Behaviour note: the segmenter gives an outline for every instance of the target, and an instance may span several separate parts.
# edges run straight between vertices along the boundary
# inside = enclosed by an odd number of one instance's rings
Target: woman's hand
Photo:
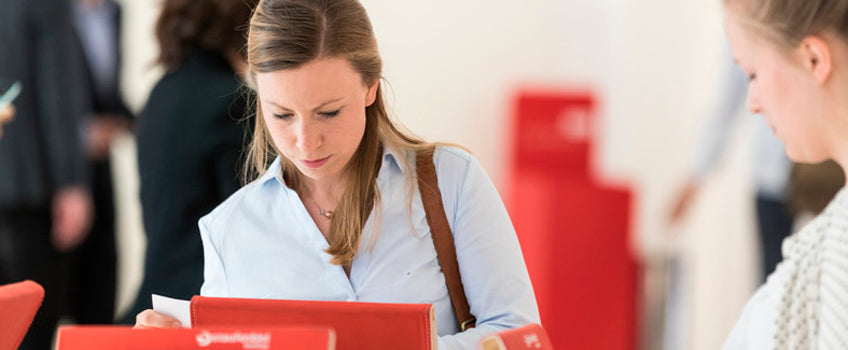
[[[137,315],[134,328],[138,329],[153,328],[177,328],[181,327],[181,323],[175,318],[158,313],[151,309],[147,309]]]

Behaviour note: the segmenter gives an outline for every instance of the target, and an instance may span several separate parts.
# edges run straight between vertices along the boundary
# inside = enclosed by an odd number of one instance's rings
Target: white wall
[[[602,1],[573,2],[540,0],[508,1],[394,1],[364,0],[364,4],[368,10],[375,28],[386,66],[385,74],[395,91],[395,110],[398,118],[412,130],[431,140],[441,140],[460,143],[472,150],[485,166],[496,183],[503,184],[509,132],[505,128],[512,96],[518,87],[527,85],[580,86],[597,84],[608,65],[608,54],[599,55],[586,48],[606,46],[608,29]],[[580,33],[593,33],[589,37]]]
[[[641,247],[655,245],[668,230],[663,220],[674,185],[683,181],[701,123],[711,100],[715,97],[721,41],[719,2],[712,0],[681,1],[677,0],[467,0],[461,1],[363,0],[374,25],[385,63],[385,76],[391,84],[394,111],[401,122],[426,139],[462,143],[475,153],[499,187],[503,188],[507,158],[510,96],[520,87],[541,86],[594,89],[605,103],[602,110],[600,165],[607,177],[631,181],[637,188],[637,241]],[[719,347],[752,287],[753,242],[751,238],[747,150],[741,131],[730,149],[737,150],[706,185],[705,193],[696,204],[696,213],[679,231],[684,239],[685,263],[693,274],[690,349],[713,349]],[[156,55],[151,26],[156,14],[156,2],[145,0],[124,0],[126,13],[124,90],[132,106],[139,109],[160,71],[149,68]],[[123,220],[122,233],[138,236],[140,220]],[[122,188],[128,206],[136,196],[129,185]],[[130,260],[125,265],[130,276],[141,272]],[[136,258],[140,252],[137,242],[130,249]],[[125,291],[131,289],[131,277],[124,279]],[[121,211],[132,218],[137,209]],[[117,157],[132,158],[127,151]]]
[[[732,153],[724,157],[724,162],[705,183],[690,218],[680,227],[669,227],[666,222],[672,196],[688,175],[703,123],[717,97],[723,41],[720,2],[708,0],[690,1],[664,0],[637,1],[617,0],[610,8],[613,55],[609,85],[609,106],[603,162],[609,172],[626,174],[638,184],[639,198],[638,232],[640,247],[656,247],[672,239],[679,239],[681,263],[690,276],[685,285],[690,303],[688,327],[690,331],[687,344],[689,349],[715,349],[720,347],[753,287],[754,280],[753,199],[750,187],[750,149],[743,124],[727,148]]]

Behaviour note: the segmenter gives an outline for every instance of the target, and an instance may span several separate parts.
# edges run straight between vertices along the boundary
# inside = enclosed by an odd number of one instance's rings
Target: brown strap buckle
[[[470,328],[474,328],[476,323],[476,317],[472,317],[467,320],[463,321],[460,326],[462,332],[463,332]]]

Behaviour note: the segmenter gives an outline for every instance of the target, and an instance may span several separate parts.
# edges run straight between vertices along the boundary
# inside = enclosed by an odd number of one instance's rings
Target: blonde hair
[[[272,160],[280,153],[273,143],[263,118],[255,85],[255,74],[297,68],[313,60],[325,58],[343,58],[362,76],[363,83],[369,86],[382,80],[382,64],[373,30],[365,9],[357,0],[260,0],[250,22],[247,42],[248,84],[257,94],[254,134],[248,152],[245,168],[245,180],[255,179],[263,174]],[[420,151],[430,149],[432,145],[401,129],[389,116],[383,98],[382,86],[378,86],[375,102],[366,108],[366,124],[364,134],[357,149],[344,170],[347,181],[346,189],[330,223],[327,252],[333,255],[332,264],[347,265],[353,260],[359,247],[363,229],[379,196],[376,180],[382,162],[383,148],[388,147],[398,151],[398,163],[410,171],[407,184],[413,186],[412,160],[407,157],[407,150]],[[303,189],[303,176],[288,159],[280,156],[283,176],[288,186],[300,193]]]
[[[800,44],[804,37],[821,33],[830,30],[844,39],[848,37],[848,24],[846,20],[846,12],[848,12],[848,0],[724,0],[725,5],[734,4],[741,5],[742,12],[737,17],[744,25],[765,37],[780,47],[787,48],[793,48]]]

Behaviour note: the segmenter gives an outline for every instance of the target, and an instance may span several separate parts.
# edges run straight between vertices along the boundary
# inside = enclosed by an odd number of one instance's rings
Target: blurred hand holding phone
[[[0,108],[4,108],[8,105],[12,104],[16,97],[17,98],[20,93],[22,89],[21,83],[18,80],[10,85],[5,91],[1,97],[0,95]]]
[[[0,95],[0,126],[5,123],[9,121],[13,118],[15,112],[14,107],[12,103],[16,97],[20,94],[21,90],[21,82],[14,82],[8,89],[7,88],[1,97]],[[0,136],[2,136],[2,128],[0,128]]]

